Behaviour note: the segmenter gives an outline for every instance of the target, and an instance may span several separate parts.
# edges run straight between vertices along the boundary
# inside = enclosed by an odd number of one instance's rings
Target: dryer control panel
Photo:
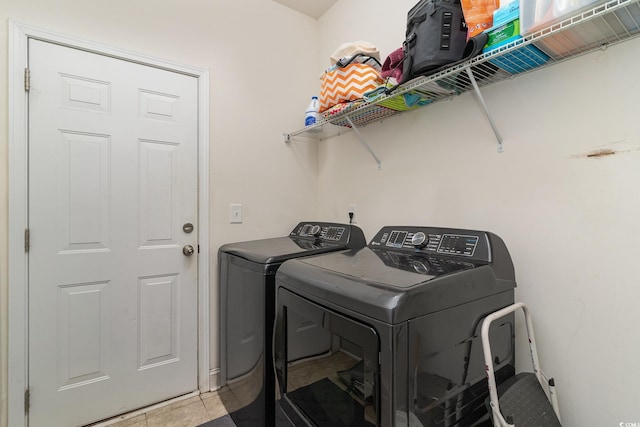
[[[430,254],[452,256],[489,262],[491,261],[491,251],[488,233],[481,231],[428,227],[390,226],[382,228],[370,242],[369,247],[373,249],[385,249],[395,251],[421,252]]]

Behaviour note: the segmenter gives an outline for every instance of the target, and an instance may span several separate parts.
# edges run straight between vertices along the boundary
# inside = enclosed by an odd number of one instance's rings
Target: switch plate
[[[242,204],[230,204],[230,209],[229,213],[230,217],[230,223],[242,223]]]

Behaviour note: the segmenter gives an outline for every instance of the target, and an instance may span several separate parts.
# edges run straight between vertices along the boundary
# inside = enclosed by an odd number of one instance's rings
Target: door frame
[[[28,62],[28,39],[35,39],[154,67],[195,77],[198,82],[198,233],[199,253],[197,281],[198,297],[197,303],[198,309],[198,388],[200,392],[210,391],[209,352],[209,310],[209,81],[209,70],[175,63],[27,25],[9,20],[8,127],[9,149],[8,158],[9,180],[9,242],[8,253],[9,257],[8,370],[8,426],[26,426],[25,396],[28,386],[28,254],[25,250],[25,231],[28,226],[28,94],[24,86],[24,77]]]

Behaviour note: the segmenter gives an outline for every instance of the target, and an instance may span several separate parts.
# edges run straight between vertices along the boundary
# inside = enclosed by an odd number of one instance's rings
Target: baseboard
[[[220,370],[221,369],[218,368],[210,370],[209,379],[210,391],[214,391],[219,389],[221,386]]]

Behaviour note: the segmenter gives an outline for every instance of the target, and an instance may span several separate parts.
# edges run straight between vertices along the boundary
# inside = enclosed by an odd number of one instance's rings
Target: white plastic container
[[[306,109],[305,114],[305,126],[310,126],[315,124],[318,122],[319,114],[319,102],[317,96],[313,96],[310,103]]]
[[[520,28],[522,36],[530,34],[536,31],[556,23],[566,18],[595,6],[600,3],[604,3],[607,0],[520,0]]]

